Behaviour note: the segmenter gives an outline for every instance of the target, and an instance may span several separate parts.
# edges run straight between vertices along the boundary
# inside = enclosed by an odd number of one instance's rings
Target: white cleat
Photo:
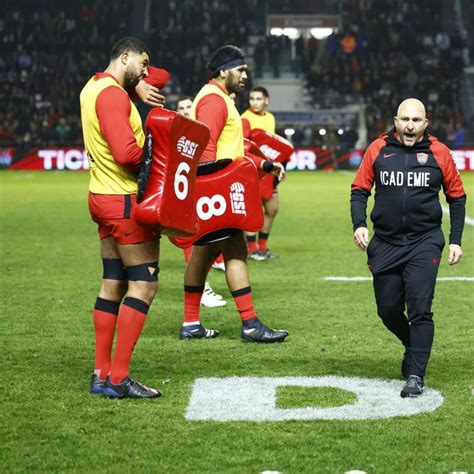
[[[225,272],[225,263],[223,262],[214,262],[212,265],[212,267],[213,269]]]
[[[225,306],[227,303],[222,296],[214,292],[210,286],[206,283],[204,291],[202,295],[201,302],[201,306],[208,307],[208,308],[219,307]]]

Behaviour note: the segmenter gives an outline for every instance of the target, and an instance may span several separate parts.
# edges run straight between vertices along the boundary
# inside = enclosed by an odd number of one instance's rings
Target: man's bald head
[[[407,111],[415,111],[420,114],[422,114],[425,119],[426,117],[426,112],[424,104],[419,100],[415,98],[410,98],[401,102],[398,108],[397,112],[397,116],[399,116]]]
[[[424,132],[428,124],[428,120],[426,118],[426,111],[423,103],[419,100],[415,98],[409,98],[400,103],[394,121],[398,136],[398,140],[405,146],[411,147],[422,140]]]

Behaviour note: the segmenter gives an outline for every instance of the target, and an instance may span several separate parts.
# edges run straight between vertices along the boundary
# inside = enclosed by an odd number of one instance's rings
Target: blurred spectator
[[[464,139],[465,141],[465,135],[463,127],[459,124],[457,124],[457,126],[454,132],[453,146],[456,147],[463,147],[465,144]]]
[[[255,64],[255,76],[257,79],[262,77],[262,72],[265,61],[265,44],[263,39],[259,39],[259,40],[255,46],[253,56]]]
[[[355,50],[357,46],[357,41],[355,35],[351,32],[347,32],[342,38],[340,41],[341,48],[344,53],[348,54],[352,54]]]

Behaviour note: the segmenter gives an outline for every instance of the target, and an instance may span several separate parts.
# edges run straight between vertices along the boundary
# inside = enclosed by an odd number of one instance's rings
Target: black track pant
[[[416,243],[403,246],[392,245],[375,236],[370,242],[368,250],[368,263],[373,275],[373,282],[378,314],[387,328],[399,338],[405,347],[410,348],[410,375],[424,376],[430,355],[434,334],[433,314],[431,310],[437,274],[444,244],[444,237],[440,229],[427,234]],[[407,310],[407,318],[405,314],[405,306]]]

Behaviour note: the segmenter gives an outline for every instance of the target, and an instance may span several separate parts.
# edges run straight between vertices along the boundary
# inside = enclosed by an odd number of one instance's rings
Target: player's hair
[[[193,101],[193,97],[186,95],[182,95],[184,96],[181,96],[177,99],[176,104],[176,105],[180,102],[185,100],[189,100]]]
[[[245,60],[245,55],[241,48],[233,45],[225,45],[215,51],[209,60],[206,65],[207,69],[212,72],[212,77],[214,78],[218,76],[220,71],[219,67],[236,60]]]
[[[134,37],[124,37],[117,42],[113,47],[111,51],[110,60],[114,60],[121,56],[124,52],[131,52],[141,54],[144,52],[150,56],[149,50],[148,49],[144,42]]]
[[[261,92],[265,98],[269,98],[269,94],[267,89],[265,87],[261,86],[256,86],[251,89],[250,92]]]

